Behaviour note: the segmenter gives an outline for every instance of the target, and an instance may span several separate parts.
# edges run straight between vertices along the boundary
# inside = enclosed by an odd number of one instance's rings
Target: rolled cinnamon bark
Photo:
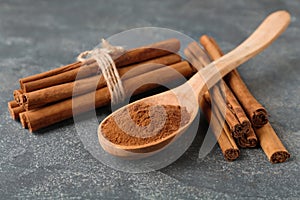
[[[266,110],[254,97],[250,92],[247,87],[242,80],[240,76],[236,70],[234,71],[233,71],[225,77],[226,81],[239,100],[248,116],[251,121],[253,126],[257,128],[261,127],[267,123],[268,121],[268,115]]]
[[[241,137],[249,132],[250,122],[245,120],[243,121],[238,118],[234,109],[235,107],[234,108],[236,101],[234,97],[233,99],[231,94],[230,99],[230,104],[229,101],[229,95],[226,95],[226,100],[224,99],[218,86],[214,86],[212,89],[212,101],[214,101],[219,110],[222,111],[225,109],[225,112],[221,112],[225,119],[233,136],[233,137],[237,138]],[[223,88],[227,87],[225,84]],[[243,122],[241,124],[240,120],[241,121]],[[241,110],[240,108],[241,112],[244,112]]]
[[[38,74],[23,78],[19,80],[21,88],[22,88],[22,84],[44,78],[51,76],[68,71],[78,68],[82,65],[82,62],[77,62],[64,66],[57,68],[54,69],[49,71]]]
[[[173,38],[171,39],[170,39],[155,43],[145,46],[130,50],[129,50],[125,53],[114,60],[115,64],[120,67],[132,64],[137,63],[151,59],[178,52],[180,49],[180,42],[177,38]]]
[[[234,115],[238,121],[239,123],[239,125],[233,129],[233,133],[239,135],[244,135],[244,134],[248,135],[250,131],[251,127],[251,123],[249,119],[247,117],[244,111],[236,98],[231,90],[225,82],[224,84],[220,84],[220,87],[224,88],[219,91],[222,92],[223,97],[226,102],[227,107]]]
[[[13,93],[14,100],[20,105],[21,104],[21,100],[20,97],[22,93],[23,95],[23,92],[20,88],[19,90],[14,90]]]
[[[274,130],[270,124],[271,123],[267,123],[267,124],[260,128],[256,129],[255,130],[260,142],[260,144],[263,150],[271,163],[280,163],[285,162],[289,157],[290,159],[290,154],[283,145]]]
[[[224,79],[231,89],[239,101],[250,120],[253,126],[258,128],[262,126],[268,122],[268,115],[266,110],[254,97],[250,92],[244,82],[241,78],[237,70],[235,69],[224,78]],[[214,59],[218,59],[219,57],[223,55],[223,53],[218,45],[214,39],[210,37],[206,36],[202,36],[200,39],[201,43],[205,48],[210,56]]]
[[[55,75],[32,81],[23,83],[21,85],[21,89],[22,89],[24,93],[26,93],[34,91],[53,86],[57,85],[74,81],[77,78],[77,79],[84,78],[97,74],[99,69],[97,64],[98,63],[94,62],[88,65],[83,65],[82,68],[80,67],[64,72]],[[79,71],[80,69],[80,77],[77,77]]]
[[[230,82],[232,87],[239,85],[243,85],[241,87],[235,88],[234,92],[240,102],[242,102],[245,104],[249,104],[247,108],[246,107],[247,105],[243,108],[248,110],[248,115],[252,115],[252,123],[255,128],[255,132],[259,140],[260,145],[271,163],[279,163],[284,162],[290,157],[290,153],[286,149],[278,137],[271,125],[268,121],[267,117],[267,113],[265,109],[261,107],[260,103],[255,99],[247,88],[243,81],[238,74],[237,70],[235,70],[229,74],[232,74],[231,80],[235,80]],[[211,46],[212,51],[216,50],[222,54],[221,50],[215,41],[211,37],[210,40],[214,46]],[[254,134],[249,134],[247,139],[249,143],[253,142]],[[246,146],[248,142],[241,144]],[[247,95],[237,95],[242,93]],[[248,107],[253,106],[253,109]],[[252,131],[249,132],[252,133]],[[241,141],[244,142],[246,141]]]
[[[84,68],[80,70],[80,78],[85,78],[89,76],[95,75],[98,71],[97,63],[92,59],[90,59],[85,62],[77,62],[73,64],[61,68],[60,70],[52,70],[48,72],[42,73],[42,74],[20,79],[20,85],[21,89],[25,92],[29,92],[48,87],[65,83],[73,81],[77,78],[78,80],[77,74],[81,66],[84,66]],[[180,48],[180,41],[177,39],[169,39],[142,47],[130,50],[125,53],[114,60],[116,67],[121,67],[132,64],[144,61],[177,52]]]
[[[233,161],[239,157],[240,151],[237,146],[226,124],[223,126],[224,121],[220,122],[214,111],[213,113],[216,117],[212,118],[212,111],[210,105],[205,99],[206,98],[202,98],[200,101],[200,107],[204,114],[205,114],[206,118],[211,124],[212,130],[216,137],[219,145],[222,151],[224,158],[229,161]],[[217,133],[220,132],[220,134]]]
[[[69,118],[73,116],[73,110],[78,114],[88,111],[92,109],[107,105],[110,101],[110,95],[107,87],[104,87],[93,92],[87,93],[83,95],[75,97],[73,101],[80,102],[80,105],[72,105],[72,98],[35,110],[29,111],[22,113],[22,117],[24,122],[24,127],[28,127],[30,132],[32,132]],[[167,67],[163,67],[156,70],[152,71],[124,80],[123,85],[127,93],[131,89],[129,88],[134,88],[137,82],[145,81],[150,80],[154,81],[155,78],[165,81],[165,83],[174,81],[178,79],[179,77],[169,73],[170,71]],[[171,65],[170,67],[178,71],[182,76],[189,77],[192,73],[192,69],[187,62],[183,61],[176,64]],[[154,84],[148,84],[137,89],[134,94],[138,94],[150,90],[160,85]],[[91,98],[95,98],[95,104],[92,105]],[[159,74],[161,76],[156,76]]]
[[[14,100],[8,102],[8,107],[10,108],[14,108],[19,106],[17,102]]]
[[[41,107],[47,104],[56,102],[65,99],[69,98],[73,96],[83,94],[95,90],[95,83],[98,82],[96,89],[99,89],[106,86],[106,81],[102,75],[98,75],[68,83],[53,86],[27,93],[24,93],[19,97],[21,105],[27,110]],[[170,65],[178,62],[182,59],[179,55],[175,54],[169,54],[171,55],[164,56],[129,66],[118,69],[119,74],[123,80],[163,67],[166,65]],[[74,87],[76,88],[76,91],[73,91]]]
[[[226,121],[229,126],[230,130],[235,138],[241,137],[243,135],[248,133],[250,126],[250,122],[247,118],[246,115],[233,94],[228,87],[225,82],[221,81],[213,87],[212,86],[211,93],[211,99],[219,109],[224,116]],[[200,69],[203,66],[209,65],[210,61],[205,54],[203,56],[204,52],[203,51],[196,42],[188,44],[188,48],[185,51],[186,56],[194,63],[197,65],[196,69]],[[201,39],[203,46],[207,46],[205,40]],[[206,49],[208,53],[211,49]]]
[[[213,112],[211,108],[210,101],[211,103],[211,96],[207,91],[200,100],[199,105],[206,117],[206,118],[210,123],[213,130],[212,131],[214,134],[222,151],[224,158],[229,161],[232,161],[238,158],[240,152],[228,127],[223,116],[218,112],[218,118],[216,115],[217,107],[215,107]],[[211,61],[205,56],[207,55],[203,55],[202,56],[203,52],[200,48],[197,43],[191,43],[184,51],[184,53],[195,69],[199,70],[208,64]],[[220,107],[224,108],[226,107],[225,102],[222,97],[218,99],[215,105],[221,102],[222,106]],[[213,90],[219,86],[214,86],[210,91],[211,94],[213,94]],[[211,121],[212,112],[213,114],[214,117]],[[218,98],[214,95],[214,99]]]
[[[25,111],[25,110],[22,106],[18,106],[20,105],[14,100],[9,102],[8,103],[8,109],[12,118],[12,119],[16,120],[19,119],[19,114]]]
[[[172,54],[159,57],[149,60],[144,61],[140,63],[138,63],[128,66],[120,68],[118,70],[120,77],[124,80],[135,76],[141,74],[163,67],[166,65],[171,65],[177,63],[181,61],[181,56],[175,53],[172,53]],[[133,71],[130,70],[134,69]],[[130,73],[126,73],[129,72],[130,71]]]
[[[221,83],[223,84],[219,84],[220,90],[218,90],[222,93],[227,108],[226,111],[226,115],[228,112],[228,117],[226,117],[227,122],[235,138],[241,137],[244,135],[248,134],[250,127],[251,129],[251,124],[240,104],[234,94],[232,90],[228,87],[227,83],[223,82]],[[209,36],[203,35],[200,39],[201,44],[202,44],[209,55],[214,61],[222,56],[222,54],[220,54],[221,49],[220,48],[215,46],[216,44],[211,42],[213,41],[208,37]]]
[[[22,112],[22,113],[19,114],[19,116],[22,127],[27,129],[28,128],[28,124],[26,120],[27,120],[26,117],[26,112]],[[27,111],[27,112],[31,112],[32,111]]]
[[[224,82],[223,84],[219,84],[220,89],[219,92],[223,94],[222,95],[226,105],[226,113],[225,111],[226,116],[225,118],[227,123],[231,129],[232,132],[237,141],[238,146],[245,148],[248,147],[253,147],[257,146],[258,141],[254,131],[251,125],[250,121],[246,115],[242,107],[235,96],[234,92],[228,87],[227,83]],[[220,58],[222,55],[221,50],[217,44],[213,39],[205,35],[200,38],[201,45],[202,44],[213,60]],[[219,98],[221,97],[217,98],[215,96],[221,96],[218,91],[214,91],[213,95],[215,95],[213,99],[223,99]],[[225,107],[219,107],[224,105],[219,101],[217,104],[220,110]]]
[[[258,142],[258,140],[254,131],[252,127],[250,127],[248,134],[242,136],[238,138],[237,139],[237,143],[240,147],[245,148],[253,148],[257,146]]]
[[[252,148],[257,146],[258,141],[254,131],[251,125],[248,132],[243,134],[239,137],[235,137],[236,142],[238,145],[239,146],[243,148]],[[215,104],[214,111],[214,113],[218,119],[220,124],[224,124],[224,126],[223,128],[226,133],[230,135],[230,137],[228,136],[230,138],[234,137],[233,136],[231,129],[230,131],[230,127],[228,124],[227,120],[225,120],[225,116],[223,113],[221,115],[221,109],[223,109],[218,106],[221,104]],[[207,93],[205,93],[204,97],[206,100],[207,101],[211,101],[210,99],[210,95]],[[229,117],[227,116],[226,116],[227,119]],[[224,122],[225,121],[225,124]]]

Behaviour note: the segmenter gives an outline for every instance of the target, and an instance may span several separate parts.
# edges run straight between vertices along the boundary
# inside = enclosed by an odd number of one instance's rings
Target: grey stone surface
[[[299,173],[300,133],[299,105],[300,99],[300,20],[300,2],[296,0],[284,1],[224,1],[211,0],[201,1],[194,0],[188,1],[172,0],[166,1],[98,1],[94,0],[88,1],[49,1],[15,0],[13,1],[0,1],[0,164],[0,199],[64,198],[69,199],[89,198],[98,199],[178,199],[219,198],[223,199],[292,198],[297,199],[300,195]],[[228,51],[238,44],[252,32],[261,20],[271,12],[280,9],[286,9],[292,13],[292,22],[288,29],[271,47],[255,58],[243,65],[240,71],[251,91],[269,111],[271,123],[284,144],[292,155],[288,162],[274,165],[270,164],[261,149],[242,149],[240,158],[234,162],[225,162],[217,145],[210,154],[202,159],[197,158],[202,136],[198,136],[185,154],[173,164],[161,170],[143,174],[132,174],[117,171],[107,167],[92,157],[77,136],[71,119],[48,128],[40,134],[31,134],[21,128],[20,124],[10,119],[6,104],[12,97],[12,91],[18,87],[18,78],[45,71],[61,65],[73,62],[75,56],[81,51],[92,48],[99,39],[131,28],[149,26],[165,27],[180,31],[196,39],[202,34],[206,33],[214,36],[224,50]],[[98,112],[106,114],[110,111],[105,108]]]

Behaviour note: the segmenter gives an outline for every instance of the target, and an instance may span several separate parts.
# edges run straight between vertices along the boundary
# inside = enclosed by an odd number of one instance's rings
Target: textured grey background
[[[49,1],[20,0],[16,1],[0,1],[0,110],[0,199],[21,198],[58,198],[75,199],[79,198],[160,199],[172,198],[185,199],[208,198],[282,198],[287,197],[296,198],[300,196],[299,172],[300,134],[299,106],[300,94],[300,47],[299,11],[300,2],[296,0],[284,1],[218,1],[214,0],[200,1],[195,0],[187,1],[180,0],[166,1],[84,1],[80,0],[70,1]],[[134,174],[119,172],[105,166],[92,157],[86,150],[76,134],[72,119],[51,127],[38,134],[33,135],[22,129],[19,123],[11,120],[7,111],[7,103],[12,97],[12,91],[18,87],[18,78],[45,71],[61,65],[73,62],[76,55],[81,51],[92,48],[101,37],[106,37],[124,30],[137,27],[152,26],[166,27],[180,31],[196,39],[202,34],[206,33],[215,37],[225,51],[232,49],[251,33],[261,20],[271,12],[279,9],[288,9],[292,15],[292,22],[287,31],[268,49],[254,59],[243,65],[240,71],[251,91],[269,111],[271,122],[282,141],[293,156],[287,163],[271,165],[261,149],[242,150],[240,158],[234,162],[225,162],[218,146],[204,159],[198,159],[198,152],[202,137],[197,137],[187,152],[173,164],[159,171],[143,174]],[[98,113],[109,114],[109,109],[102,109]],[[202,119],[203,128],[206,122]]]

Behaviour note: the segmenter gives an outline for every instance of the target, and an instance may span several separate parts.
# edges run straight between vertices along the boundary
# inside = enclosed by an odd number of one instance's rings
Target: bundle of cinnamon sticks
[[[28,128],[30,132],[36,131],[43,128],[72,117],[74,114],[78,114],[109,104],[111,99],[110,94],[103,76],[99,72],[99,67],[97,63],[94,59],[90,58],[82,62],[77,62],[48,71],[43,73],[20,79],[20,89],[13,91],[14,100],[8,102],[8,109],[13,119],[20,119],[23,128]],[[176,54],[180,48],[180,41],[176,39],[170,39],[149,45],[129,50],[114,60],[116,66],[123,83],[125,93],[129,95],[142,93],[159,86],[156,84],[148,84],[136,89],[135,85],[140,85],[145,82],[159,82],[155,79],[159,79],[161,83],[166,83],[178,80],[179,76],[170,75],[169,68],[174,69],[187,78],[192,75],[192,69],[188,62],[182,61],[180,56]],[[72,104],[75,100],[81,104],[79,105]],[[90,100],[95,97],[95,102]]]
[[[240,153],[239,147],[244,148],[251,148],[256,147],[259,143],[271,163],[278,163],[286,161],[290,156],[289,152],[285,148],[268,121],[268,115],[266,109],[254,98],[241,78],[237,70],[234,70],[226,76],[226,77],[207,92],[200,101],[200,106],[206,117],[210,121],[213,130],[218,140],[219,145],[226,160],[232,161],[238,158]],[[221,57],[223,53],[214,39],[205,35],[200,38],[200,42],[212,60],[215,60]],[[200,66],[206,66],[208,61],[205,59],[201,59],[202,50],[196,42],[195,43],[191,43],[185,51],[186,56],[191,61],[193,65]]]

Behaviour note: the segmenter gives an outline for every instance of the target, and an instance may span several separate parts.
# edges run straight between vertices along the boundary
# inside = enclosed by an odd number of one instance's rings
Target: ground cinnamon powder
[[[150,106],[150,105],[142,103],[138,103],[128,107],[128,109],[123,109],[117,112],[114,116],[110,117],[103,123],[101,128],[103,136],[107,139],[113,143],[120,145],[128,146],[133,145],[141,145],[153,142],[165,137],[171,134],[177,130],[182,126],[186,125],[190,121],[190,116],[185,107],[176,106],[172,105],[162,105],[164,106],[154,105]]]

